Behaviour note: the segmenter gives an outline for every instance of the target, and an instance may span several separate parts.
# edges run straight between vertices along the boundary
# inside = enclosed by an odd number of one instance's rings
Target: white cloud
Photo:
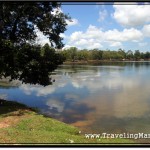
[[[86,34],[85,37],[85,38],[89,38],[87,39],[91,38],[98,39],[96,38],[100,39],[103,39],[103,33],[101,28],[97,28],[96,26],[90,25],[89,26],[85,34]]]
[[[143,47],[147,45],[149,43],[144,42],[137,44],[141,47]]]
[[[105,9],[101,11],[99,11],[99,19],[98,20],[99,22],[104,21],[108,14],[106,9]]]
[[[93,39],[87,40],[89,39],[82,39],[80,40],[75,42],[74,45],[81,47],[88,47],[90,49],[99,48],[103,47],[99,42],[95,42],[95,40]]]
[[[115,2],[112,4],[117,5],[137,5],[139,3],[135,2]]]
[[[67,20],[66,18],[66,24],[67,22],[68,26],[78,25],[79,23],[79,21],[77,19],[73,18],[71,20]],[[56,8],[53,10],[54,11],[50,13],[54,15],[60,15],[58,14],[63,13],[63,10],[60,8]]]
[[[73,46],[69,45],[66,45],[61,49],[65,50],[63,49],[67,49]]]
[[[67,37],[64,33],[60,33],[60,37],[64,38],[68,38]]]
[[[74,18],[75,19],[71,19],[71,21],[67,20],[66,19],[66,23],[69,25],[67,26],[72,26],[80,24],[79,23],[79,21],[78,20]]]
[[[75,43],[77,44],[75,45],[83,45],[87,44],[87,40],[85,39],[81,39]]]
[[[35,27],[35,31],[37,35],[36,41],[34,41],[38,44],[43,45],[47,43],[50,45],[51,45],[48,38],[45,36],[43,34],[39,29]]]
[[[74,41],[78,40],[79,37],[82,38],[81,36],[84,34],[80,31],[75,31],[77,32],[73,32],[70,37],[71,42],[72,41]]]
[[[115,41],[123,41],[121,42],[126,41],[137,41],[142,40],[143,36],[142,32],[136,29],[132,28],[130,29],[125,29],[122,31],[118,31],[117,29],[111,30],[109,30],[105,32],[106,40]]]
[[[128,42],[126,41],[133,42],[137,42],[141,41],[144,37],[143,36],[143,32],[134,28],[126,29],[122,29],[124,30],[120,31],[116,29],[106,31],[102,31],[102,29],[92,25],[89,25],[89,26],[85,32],[79,31],[74,32],[66,39],[68,39],[68,43],[66,43],[70,46],[74,46],[77,47],[90,49],[97,48],[101,48],[103,47],[102,43],[107,43],[110,47],[114,47],[114,46],[119,48],[123,46],[122,44],[124,44],[121,42]]]
[[[142,30],[144,35],[148,37],[150,37],[150,24],[146,25],[144,25]]]
[[[102,31],[96,27],[91,25],[90,24],[86,32],[85,33],[81,31],[77,31],[72,33],[68,39],[69,40],[68,43],[70,46],[75,46],[79,48],[79,47],[82,48],[86,48],[91,49],[96,48],[100,48],[102,47],[101,40],[103,38]]]
[[[124,26],[137,26],[142,25],[146,23],[150,22],[150,5],[113,5],[113,6],[115,10],[114,14],[112,15],[115,20],[119,23]]]
[[[111,42],[113,43],[109,46],[116,47],[122,47],[122,43],[120,42]]]

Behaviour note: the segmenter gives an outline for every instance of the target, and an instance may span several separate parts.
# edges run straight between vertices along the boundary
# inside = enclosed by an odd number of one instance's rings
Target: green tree
[[[117,51],[111,51],[109,52],[110,54],[111,59],[116,60],[120,59],[119,60],[121,59],[122,61],[123,57],[122,54],[121,54]]]
[[[68,50],[66,49],[62,50],[60,53],[65,59],[66,60],[71,60],[70,54]]]
[[[144,56],[145,59],[150,59],[150,52],[146,52]]]
[[[78,60],[87,60],[88,58],[88,51],[86,50],[80,50],[80,52],[79,50],[77,54]]]
[[[139,60],[141,56],[141,55],[139,50],[135,50],[134,57],[136,60]]]
[[[118,53],[120,56],[120,58],[125,59],[126,57],[126,52],[124,50],[120,49],[119,48]]]
[[[142,51],[140,54],[140,58],[143,59],[144,59],[145,55]]]
[[[2,1],[0,4],[0,46],[1,44],[0,53],[0,77],[9,77],[12,79],[17,79],[21,80],[26,83],[30,83],[35,84],[37,83],[43,85],[47,85],[51,83],[51,78],[49,78],[49,73],[54,70],[57,66],[63,62],[61,55],[55,54],[55,50],[50,48],[47,44],[42,48],[38,45],[35,44],[35,40],[37,36],[37,30],[41,31],[49,40],[51,44],[51,47],[56,48],[61,48],[65,45],[62,42],[62,38],[60,37],[60,33],[64,33],[67,24],[65,19],[70,19],[68,16],[58,11],[61,5],[56,2],[47,2],[49,1],[41,2],[6,2]]]
[[[106,60],[104,59],[108,60],[106,59],[110,60],[111,58],[111,53],[108,49],[107,51],[103,51],[102,59]]]
[[[70,47],[68,51],[70,55],[71,60],[74,62],[77,57],[77,48],[75,47]]]
[[[92,58],[94,60],[101,60],[102,58],[103,51],[97,49],[93,49],[91,52]]]
[[[134,58],[134,55],[132,51],[130,50],[128,50],[126,54],[127,59],[129,59],[130,60]]]

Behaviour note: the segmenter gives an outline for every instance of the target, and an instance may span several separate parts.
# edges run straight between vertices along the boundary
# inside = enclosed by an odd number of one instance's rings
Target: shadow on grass
[[[38,109],[34,108],[31,108],[23,104],[21,104],[17,102],[4,100],[0,99],[0,117],[13,116],[17,116],[15,115],[19,116],[24,115],[25,112],[30,111],[38,112]],[[13,112],[18,112],[16,113]]]

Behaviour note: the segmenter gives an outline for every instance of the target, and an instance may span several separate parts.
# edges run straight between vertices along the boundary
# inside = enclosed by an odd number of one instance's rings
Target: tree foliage
[[[0,26],[1,38],[7,40],[9,40],[14,43],[18,44],[25,43],[28,41],[34,41],[37,35],[36,36],[35,28],[36,28],[42,32],[42,33],[48,37],[52,45],[58,48],[59,48],[63,47],[62,38],[58,35],[66,30],[66,19],[69,19],[69,17],[61,12],[58,13],[57,7],[58,9],[60,6],[58,3],[54,2],[48,2],[44,1],[46,2],[0,2]],[[57,14],[56,12],[57,9]]]
[[[97,49],[89,50],[82,49],[84,50],[78,50],[78,49],[74,47],[74,48],[71,47],[71,48],[66,49],[61,52],[65,58],[65,59],[69,61],[73,61],[75,57],[76,61],[81,61],[81,60],[85,61],[92,60],[113,60],[111,61],[120,60],[118,61],[127,60],[138,60],[142,59],[146,60],[150,59],[150,52],[140,52],[139,50],[135,50],[135,52],[133,52],[130,50],[129,50],[126,52],[125,50],[119,49],[118,51],[110,50],[101,50]],[[74,49],[75,49],[75,53],[73,53],[73,49]],[[74,56],[74,57],[71,57],[71,55]],[[73,54],[75,55],[72,55]]]
[[[0,77],[8,77],[11,79],[18,79],[26,83],[36,84],[47,85],[51,83],[51,78],[49,78],[50,72],[57,68],[58,65],[62,63],[64,59],[60,54],[56,53],[54,48],[61,48],[65,45],[62,42],[62,38],[60,37],[60,33],[64,33],[67,24],[65,19],[70,19],[68,16],[59,11],[60,3],[44,1],[46,2],[6,2],[2,1],[0,4],[0,46],[1,44],[0,53]],[[42,47],[35,42],[37,35],[37,30],[42,32],[49,40],[51,44],[51,48],[48,44]]]

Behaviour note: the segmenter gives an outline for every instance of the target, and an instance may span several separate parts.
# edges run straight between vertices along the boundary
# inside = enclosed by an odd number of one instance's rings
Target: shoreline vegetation
[[[146,61],[150,60],[150,53],[149,51],[145,52],[140,52],[140,50],[136,50],[134,51],[130,50],[126,51],[122,49],[118,49],[118,51],[114,50],[109,50],[91,49],[92,50],[83,49],[79,50],[78,48],[74,47],[70,47],[70,48],[58,51],[58,53],[59,53],[63,56],[65,61],[68,62],[68,61],[70,62],[77,63],[81,62],[85,64],[88,62],[89,63],[101,62],[105,62],[124,61]]]
[[[126,63],[130,62],[128,63],[133,62],[150,62],[150,59],[145,60],[141,59],[142,60],[88,60],[86,61],[82,60],[70,61],[66,61],[62,64],[65,65],[77,65],[75,64],[80,65],[91,65],[89,64],[93,65],[96,64],[109,63],[107,64],[114,63]]]
[[[133,140],[123,139],[86,139],[79,129],[75,127],[56,120],[52,118],[44,116],[38,113],[37,109],[27,107],[26,105],[18,103],[18,102],[11,101],[7,101],[2,99],[0,99],[0,108],[1,106],[0,113],[0,145],[3,144],[39,144],[45,143],[52,144],[105,144],[117,143],[120,144],[120,143],[124,144],[126,143],[131,144],[135,142]]]
[[[132,62],[137,62],[150,61],[150,52],[140,52],[139,50],[135,50],[134,52],[130,50],[126,51],[122,49],[118,49],[118,51],[110,50],[102,50],[96,49],[90,50],[82,49],[84,50],[79,50],[75,47],[71,47],[68,49],[66,49],[62,51],[58,51],[64,58],[65,61],[62,63],[66,65],[73,64],[77,64],[82,65],[93,64],[91,65],[106,63],[111,64],[109,63],[114,63],[119,62],[117,63]]]

